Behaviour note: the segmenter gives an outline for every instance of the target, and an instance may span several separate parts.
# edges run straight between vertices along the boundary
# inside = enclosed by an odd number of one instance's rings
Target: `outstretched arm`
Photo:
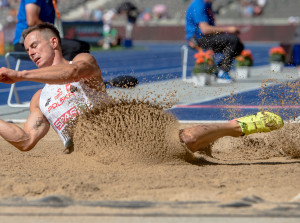
[[[86,53],[82,53],[77,55],[74,59],[72,64],[69,64],[68,62],[37,69],[29,70],[17,71],[10,69],[4,67],[0,68],[0,82],[4,83],[9,84],[15,83],[21,81],[31,81],[50,84],[63,84],[67,83],[76,82],[80,80],[86,80],[95,77],[99,77],[102,79],[101,71],[95,59],[91,54]]]
[[[0,134],[4,139],[17,148],[22,151],[28,151],[32,149],[36,145],[40,139],[46,135],[49,130],[50,125],[44,116],[39,108],[39,98],[41,90],[39,90],[33,97],[31,101],[30,108],[30,114],[27,120],[23,129],[16,125],[12,123],[8,123],[0,119]]]

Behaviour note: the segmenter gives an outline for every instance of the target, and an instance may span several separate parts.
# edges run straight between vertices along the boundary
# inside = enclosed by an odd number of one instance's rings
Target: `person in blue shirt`
[[[28,28],[43,22],[48,22],[54,24],[56,16],[56,10],[53,4],[57,5],[57,0],[21,0],[20,3],[17,18],[17,22],[15,32],[15,36],[13,42],[14,47],[14,51],[19,51],[24,52],[25,50],[24,45],[24,41],[22,37],[22,32]],[[84,52],[89,52],[91,46],[86,42],[79,40],[62,38],[62,49],[64,58],[68,60],[72,60],[77,54]]]
[[[17,21],[15,32],[15,36],[13,42],[14,48],[15,46],[15,51],[24,51],[22,32],[29,27],[33,26],[42,22],[48,22],[54,24],[55,18],[55,11],[52,2],[52,0],[21,0],[20,2],[19,9],[17,17]]]
[[[197,49],[208,49],[212,50],[217,53],[222,53],[223,57],[222,58],[217,66],[218,70],[217,75],[217,83],[230,83],[234,80],[230,77],[229,72],[234,58],[240,54],[244,48],[244,46],[237,35],[239,33],[239,29],[234,26],[220,27],[222,26],[216,26],[214,14],[212,8],[212,4],[213,0],[193,0],[189,6],[186,12],[186,24],[185,28],[186,32],[186,40],[190,47]]]

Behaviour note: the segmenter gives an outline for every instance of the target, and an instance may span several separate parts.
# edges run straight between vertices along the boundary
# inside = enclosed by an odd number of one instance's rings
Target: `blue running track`
[[[261,89],[243,92],[229,96],[219,98],[201,103],[197,103],[185,105],[177,105],[170,111],[180,120],[194,121],[199,119],[200,116],[202,120],[226,120],[236,118],[247,115],[253,114],[259,111],[270,111],[280,115],[285,120],[291,120],[300,116],[300,96],[299,98],[300,80],[269,86],[261,90]]]

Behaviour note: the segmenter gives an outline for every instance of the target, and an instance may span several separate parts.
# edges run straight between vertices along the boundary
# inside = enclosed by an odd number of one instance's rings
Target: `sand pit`
[[[249,196],[256,196],[267,201],[280,202],[289,202],[299,194],[300,173],[299,134],[300,125],[296,123],[290,123],[280,130],[265,134],[256,134],[246,137],[235,138],[227,137],[220,139],[212,145],[212,158],[204,154],[196,154],[204,159],[191,163],[186,161],[185,157],[186,152],[178,140],[178,130],[192,125],[179,124],[173,116],[165,112],[161,108],[145,103],[125,103],[116,107],[110,105],[105,112],[96,111],[88,116],[82,116],[79,120],[74,132],[75,151],[68,155],[62,153],[63,147],[59,138],[52,129],[44,139],[30,152],[22,153],[3,140],[0,140],[1,155],[0,176],[0,199],[16,197],[21,197],[27,199],[36,199],[52,195],[61,195],[69,197],[75,200],[90,200],[165,201],[206,201],[227,202]],[[204,162],[206,157],[208,162]]]
[[[152,104],[148,102],[141,102],[134,100],[132,101],[124,101],[112,103],[100,109],[93,109],[80,117],[74,128],[74,140],[75,150],[93,158],[104,164],[110,164],[115,162],[127,164],[132,163],[152,164],[170,161],[172,162],[177,159],[182,159],[185,153],[179,140],[179,124],[173,115],[164,111],[162,106]]]

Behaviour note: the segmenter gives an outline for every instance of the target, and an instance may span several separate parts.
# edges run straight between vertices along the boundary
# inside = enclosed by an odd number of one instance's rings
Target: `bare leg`
[[[239,137],[239,136],[243,135],[241,128],[237,121],[231,121],[227,123],[209,124],[204,124],[180,130],[182,131],[179,134],[180,140],[184,143],[185,143],[188,149],[193,152],[199,151],[203,149],[208,145],[218,139],[225,136]]]

